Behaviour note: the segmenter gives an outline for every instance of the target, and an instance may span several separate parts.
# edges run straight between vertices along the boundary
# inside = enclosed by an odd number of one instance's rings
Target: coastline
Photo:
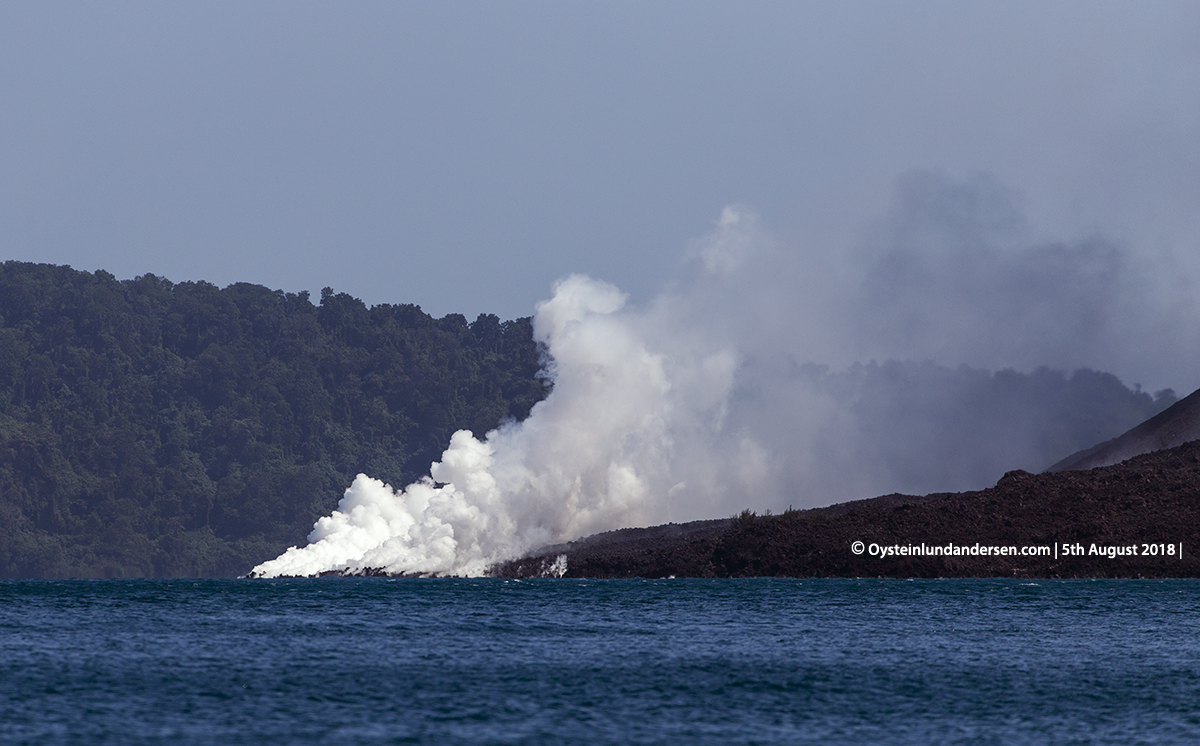
[[[978,491],[914,496],[894,494],[814,509],[759,516],[747,511],[736,518],[610,532],[551,547],[492,567],[489,574],[496,577],[541,577],[565,561],[564,577],[900,577],[1163,578],[1200,576],[1200,440],[1144,455],[1114,465],[1079,471],[1032,474],[1021,471],[1008,472],[993,487]]]

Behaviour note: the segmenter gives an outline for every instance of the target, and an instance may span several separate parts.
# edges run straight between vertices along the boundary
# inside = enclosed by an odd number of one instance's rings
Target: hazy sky
[[[1008,190],[1033,241],[1079,242],[1098,235],[1142,262],[1176,262],[1180,278],[1195,273],[1200,234],[1200,3],[1100,2],[658,2],[57,3],[8,1],[0,5],[0,257],[106,269],[123,278],[151,272],[176,280],[249,281],[291,291],[332,286],[370,302],[417,303],[431,313],[529,315],[557,277],[580,271],[611,282],[645,302],[677,272],[690,239],[708,233],[727,203],[751,204],[782,251],[827,267],[863,248],[895,208],[895,185],[915,167],[967,184],[979,174]]]

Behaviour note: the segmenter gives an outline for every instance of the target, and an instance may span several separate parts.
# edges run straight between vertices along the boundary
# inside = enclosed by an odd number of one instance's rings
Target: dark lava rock
[[[1100,468],[1039,474],[1010,471],[991,488],[974,492],[920,496],[891,495],[810,510],[760,516],[747,512],[733,519],[610,532],[542,550],[532,556],[496,565],[491,574],[504,577],[544,576],[560,555],[566,555],[566,577],[740,577],[763,576],[838,577],[1200,577],[1200,440]],[[956,547],[1047,548],[1044,556],[967,554],[956,556],[925,556],[910,553],[880,558],[871,547]],[[854,542],[863,542],[861,555],[853,551]],[[1179,404],[1196,399],[1195,393]]]

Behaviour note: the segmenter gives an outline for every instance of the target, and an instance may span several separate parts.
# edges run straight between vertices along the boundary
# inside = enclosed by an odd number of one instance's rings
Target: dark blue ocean
[[[329,578],[305,580],[222,580],[0,581],[0,743],[212,743],[623,744],[634,743],[1007,744],[1200,743],[1200,581],[830,580],[406,580]]]

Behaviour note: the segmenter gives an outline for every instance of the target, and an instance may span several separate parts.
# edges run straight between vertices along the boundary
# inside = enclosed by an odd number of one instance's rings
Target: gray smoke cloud
[[[1199,328],[1189,284],[1167,257],[1144,258],[1120,243],[1096,234],[1068,241],[1036,241],[1019,208],[1019,196],[984,173],[958,182],[932,171],[913,171],[899,178],[892,213],[876,223],[858,258],[859,284],[851,309],[857,358],[927,359],[990,368],[1012,367],[1028,370],[1040,365],[1069,369],[1084,366],[1113,371],[1127,379],[1170,382],[1176,386],[1193,381]]]
[[[370,568],[427,574],[479,574],[490,564],[545,544],[624,526],[709,518],[752,508],[811,507],[892,492],[920,493],[983,488],[1011,468],[1037,469],[1130,427],[1173,401],[1174,393],[1130,390],[1113,373],[1170,377],[1196,368],[1196,311],[1183,282],[1114,241],[1095,236],[1065,242],[1039,240],[1021,214],[1018,195],[984,174],[957,181],[935,171],[913,171],[899,178],[891,212],[873,224],[856,251],[823,257],[770,236],[747,206],[727,206],[709,233],[691,243],[679,279],[644,307],[629,307],[625,295],[613,285],[578,275],[562,279],[534,314],[534,334],[547,350],[553,392],[525,420],[486,434],[458,432],[428,479],[398,490],[360,474],[333,515],[318,521],[308,544],[254,569],[258,576]]]
[[[742,211],[737,229],[721,228],[699,243],[691,268],[700,275],[675,303],[738,349],[741,363],[730,403],[730,421],[770,447],[770,493],[804,507],[892,492],[922,493],[983,488],[1010,469],[1040,470],[1071,453],[1124,431],[1175,401],[1173,387],[1190,392],[1200,370],[1200,316],[1192,277],[1171,256],[1147,255],[1099,234],[1059,241],[1041,238],[1023,215],[1020,194],[983,173],[956,180],[939,171],[913,170],[898,177],[889,213],[872,222],[855,250],[825,257],[803,247],[786,248],[762,234],[752,213]],[[1141,382],[1163,389],[1152,395],[1141,391]]]

